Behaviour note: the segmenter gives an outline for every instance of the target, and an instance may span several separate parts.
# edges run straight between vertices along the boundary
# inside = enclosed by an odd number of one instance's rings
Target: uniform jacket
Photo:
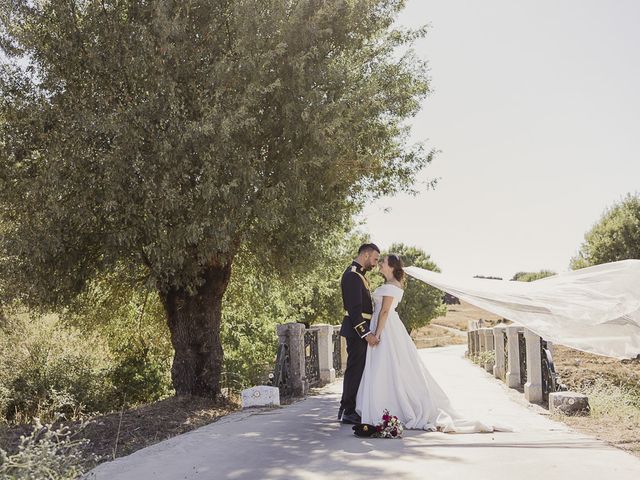
[[[364,338],[370,331],[370,322],[373,311],[373,305],[368,282],[365,277],[364,272],[361,265],[354,261],[345,271],[342,276],[341,285],[343,304],[345,311],[340,333],[343,337]]]

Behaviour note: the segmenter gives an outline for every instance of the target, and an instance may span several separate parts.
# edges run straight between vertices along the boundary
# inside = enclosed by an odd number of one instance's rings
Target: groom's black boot
[[[338,421],[341,421],[342,419],[343,414],[344,412],[344,408],[342,407],[339,408],[338,417]]]
[[[361,417],[356,412],[352,412],[347,414],[346,413],[342,415],[342,420],[341,420],[343,424],[350,424],[357,425],[361,423]]]

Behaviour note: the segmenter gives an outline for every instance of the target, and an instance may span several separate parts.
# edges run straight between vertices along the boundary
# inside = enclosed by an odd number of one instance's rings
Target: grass
[[[572,427],[640,457],[640,397],[632,390],[627,387],[613,385],[602,379],[589,387],[582,387],[582,392],[588,395],[591,409],[590,415],[585,417],[576,416],[554,415],[556,419],[568,424]]]
[[[554,350],[554,362],[561,381],[572,390],[588,395],[591,409],[590,416],[578,417],[559,415],[556,418],[581,431],[589,434],[640,457],[640,362],[623,361],[578,351],[567,347],[555,345]]]

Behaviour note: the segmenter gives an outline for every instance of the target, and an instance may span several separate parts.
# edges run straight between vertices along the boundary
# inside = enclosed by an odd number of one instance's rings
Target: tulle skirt
[[[453,409],[447,396],[423,364],[416,347],[396,312],[391,311],[378,345],[374,347],[368,346],[365,367],[357,395],[356,404],[356,411],[361,415],[363,423],[374,424],[380,423],[384,409],[389,410],[390,414],[398,417],[408,429],[420,429],[450,433],[465,433],[492,432],[498,430],[512,430],[507,427],[498,427],[476,420],[465,419]],[[375,318],[371,328],[375,329]]]

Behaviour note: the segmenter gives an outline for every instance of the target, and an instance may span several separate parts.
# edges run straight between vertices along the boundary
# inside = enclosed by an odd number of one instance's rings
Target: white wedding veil
[[[581,269],[530,282],[507,281],[449,276],[415,267],[404,268],[407,274],[473,305],[524,326],[549,341],[587,352],[624,359],[637,357],[640,353],[640,260],[625,260]]]

